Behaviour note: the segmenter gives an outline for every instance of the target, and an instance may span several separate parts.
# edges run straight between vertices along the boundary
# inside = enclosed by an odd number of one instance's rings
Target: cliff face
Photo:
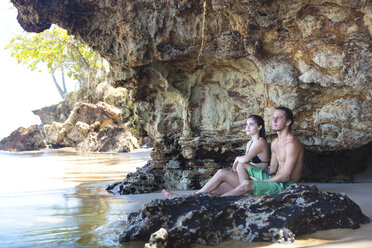
[[[372,140],[371,62],[372,58],[372,4],[366,0],[297,1],[285,0],[262,1],[244,0],[192,0],[160,1],[138,0],[133,1],[115,0],[79,0],[69,1],[11,0],[19,11],[18,21],[26,31],[41,32],[54,22],[88,44],[106,58],[110,62],[112,79],[115,85],[130,88],[136,114],[149,134],[155,137],[155,150],[152,155],[153,165],[190,168],[200,165],[211,167],[225,165],[246,140],[243,128],[247,117],[251,114],[259,114],[264,117],[269,134],[274,134],[270,129],[270,117],[277,106],[284,105],[294,110],[295,118],[294,133],[299,136],[309,153],[333,153],[336,157],[338,151],[361,148],[360,157],[366,156],[365,148]]]

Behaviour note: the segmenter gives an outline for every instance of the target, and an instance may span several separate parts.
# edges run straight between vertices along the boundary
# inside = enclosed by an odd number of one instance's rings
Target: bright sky
[[[52,80],[51,75],[45,72],[30,71],[26,66],[18,64],[16,60],[10,56],[9,50],[4,50],[5,45],[9,43],[12,37],[26,32],[20,26],[17,21],[17,9],[8,1],[1,0],[0,3],[0,140],[8,135],[19,127],[28,127],[31,125],[41,123],[39,118],[30,111],[58,103],[62,100]],[[68,91],[74,90],[75,82],[69,82],[66,87]],[[56,74],[58,80],[58,75]]]

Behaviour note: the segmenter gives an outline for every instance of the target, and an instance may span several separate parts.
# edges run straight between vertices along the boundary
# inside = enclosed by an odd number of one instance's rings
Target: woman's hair
[[[257,115],[252,115],[247,118],[249,119],[253,119],[258,126],[262,126],[262,127],[259,131],[259,137],[266,138],[265,131],[265,126],[264,121],[262,117]]]

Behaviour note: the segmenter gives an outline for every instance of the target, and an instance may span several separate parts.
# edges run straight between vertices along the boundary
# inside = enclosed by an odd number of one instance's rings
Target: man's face
[[[272,118],[272,127],[274,131],[280,131],[286,128],[287,124],[286,122],[286,118],[284,112],[285,111],[280,110],[276,110],[273,115]]]

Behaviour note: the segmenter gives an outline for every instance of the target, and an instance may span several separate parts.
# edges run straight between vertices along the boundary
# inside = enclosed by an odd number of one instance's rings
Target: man
[[[303,157],[304,151],[301,143],[290,131],[292,125],[294,121],[293,114],[290,109],[283,107],[278,107],[272,117],[272,124],[273,130],[277,132],[278,136],[271,144],[271,151],[272,153],[269,168],[265,169],[252,166],[248,166],[245,164],[238,164],[238,173],[242,173],[242,168],[245,168],[245,174],[248,170],[248,174],[245,179],[241,180],[239,186],[224,195],[241,195],[247,193],[253,193],[253,195],[273,194],[278,193],[286,189],[291,184],[299,182],[301,176],[303,164]],[[248,177],[253,180],[249,180],[247,176],[250,176]]]

